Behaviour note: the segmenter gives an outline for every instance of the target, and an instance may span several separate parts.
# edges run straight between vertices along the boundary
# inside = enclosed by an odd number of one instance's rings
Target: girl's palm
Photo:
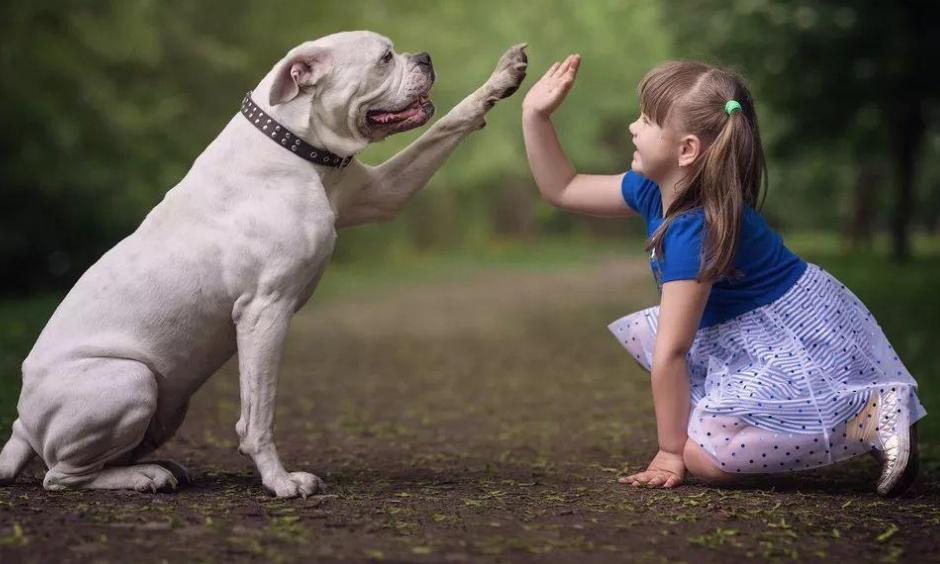
[[[564,61],[554,63],[540,80],[533,85],[528,92],[523,102],[523,110],[546,116],[550,115],[562,102],[572,87],[580,64],[580,56],[572,53]]]

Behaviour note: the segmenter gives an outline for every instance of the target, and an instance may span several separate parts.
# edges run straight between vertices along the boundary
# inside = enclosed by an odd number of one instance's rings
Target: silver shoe
[[[890,497],[898,495],[907,489],[916,477],[918,468],[918,457],[916,437],[916,425],[911,426],[908,406],[909,386],[896,385],[892,387],[882,388],[878,396],[878,418],[876,432],[880,448],[880,459],[882,463],[882,473],[877,482],[877,490],[879,494]]]

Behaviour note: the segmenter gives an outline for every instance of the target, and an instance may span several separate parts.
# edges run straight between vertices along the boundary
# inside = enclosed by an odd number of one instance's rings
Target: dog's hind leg
[[[32,428],[33,436],[42,437],[41,453],[49,468],[43,483],[47,491],[72,488],[89,489],[123,489],[150,491],[176,487],[177,480],[170,471],[156,464],[129,464],[132,454],[143,442],[157,407],[158,388],[155,376],[146,365],[129,359],[111,358],[81,359],[58,369],[58,375],[46,375],[36,392],[24,397],[20,412],[31,416],[26,428]]]
[[[155,492],[168,489],[176,489],[179,482],[171,471],[157,464],[140,464],[130,466],[106,468],[98,471],[83,475],[65,474],[53,469],[47,472],[44,482],[45,489],[52,491],[74,488],[86,489],[133,490],[143,492]]]
[[[53,469],[47,472],[44,482],[45,489],[52,491],[74,488],[87,489],[107,489],[116,490],[125,489],[143,492],[154,492],[167,489],[176,489],[178,481],[172,472],[160,465],[154,463],[128,466],[107,468],[84,475],[76,475],[64,474]]]
[[[130,455],[129,460],[135,464],[156,464],[170,471],[179,483],[184,485],[191,484],[193,480],[189,471],[181,464],[175,461],[166,459],[148,460],[142,460],[170,439],[175,433],[185,418],[188,407],[188,402],[181,407],[175,405],[166,406],[161,402],[158,406],[157,411],[152,418],[144,439],[134,450]]]
[[[26,433],[21,422],[17,419],[13,424],[12,429],[12,435],[0,453],[0,484],[12,483],[15,478],[23,469],[30,460],[36,456],[26,437]]]

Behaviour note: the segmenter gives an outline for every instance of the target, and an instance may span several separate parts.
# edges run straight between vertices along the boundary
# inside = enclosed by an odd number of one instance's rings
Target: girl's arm
[[[691,347],[711,289],[711,283],[705,284],[692,280],[680,280],[664,283],[662,292],[657,333],[653,355],[651,380],[660,450],[648,466],[647,470],[623,477],[619,481],[626,484],[670,488],[681,484],[685,474],[683,453],[687,438],[687,429],[690,406],[690,380],[686,356]]]
[[[624,175],[598,175],[578,174],[563,151],[550,118],[551,113],[561,104],[573,84],[580,62],[580,56],[570,55],[565,61],[553,64],[542,78],[529,90],[523,103],[523,131],[528,161],[537,185],[544,199],[559,208],[583,214],[606,217],[624,217],[637,215],[625,202],[621,193],[621,180]]]
[[[700,283],[694,280],[679,280],[663,284],[658,325],[653,357],[651,378],[660,450],[681,456],[687,439],[687,429],[690,406],[690,379],[686,356],[692,346],[711,288],[711,283]]]

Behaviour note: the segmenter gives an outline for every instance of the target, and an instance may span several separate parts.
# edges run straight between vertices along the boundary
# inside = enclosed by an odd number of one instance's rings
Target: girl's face
[[[637,119],[629,125],[629,129],[635,149],[631,165],[631,169],[661,185],[665,179],[671,177],[679,166],[679,136],[668,126],[664,128],[657,125],[641,113]]]

